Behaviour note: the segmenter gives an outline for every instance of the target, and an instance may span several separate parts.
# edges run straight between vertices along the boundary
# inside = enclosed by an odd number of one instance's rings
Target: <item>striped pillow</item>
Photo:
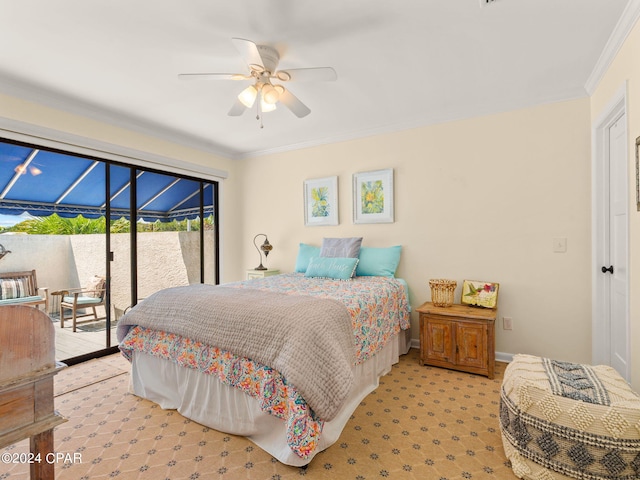
[[[29,296],[26,279],[24,278],[20,278],[18,279],[4,279],[0,280],[0,300],[3,300],[19,298]]]

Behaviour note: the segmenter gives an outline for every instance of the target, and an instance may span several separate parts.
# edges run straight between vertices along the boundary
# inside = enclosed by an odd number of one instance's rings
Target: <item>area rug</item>
[[[200,479],[263,479],[278,480],[299,478],[364,480],[380,478],[444,480],[465,479],[515,479],[502,448],[498,422],[500,387],[505,364],[497,363],[495,379],[419,365],[417,350],[413,349],[381,381],[379,388],[367,397],[354,413],[337,443],[317,456],[306,468],[289,467],[278,462],[245,438],[219,432],[190,421],[173,410],[162,410],[158,405],[130,394],[128,364],[118,355],[70,367],[56,377],[56,408],[70,420],[55,429],[55,449],[77,460],[56,464],[56,480],[135,479],[195,480]],[[0,464],[0,479],[28,479],[28,466],[23,464]],[[0,452],[28,453],[28,443],[23,441]],[[71,381],[77,382],[70,390],[66,384]],[[80,378],[87,384],[78,388]]]

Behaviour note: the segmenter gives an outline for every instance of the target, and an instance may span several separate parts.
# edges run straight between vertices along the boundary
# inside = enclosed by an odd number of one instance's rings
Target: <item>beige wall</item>
[[[293,270],[299,241],[320,245],[323,236],[364,236],[364,246],[403,245],[403,254],[398,275],[408,281],[414,307],[429,299],[428,279],[439,278],[486,280],[500,283],[499,316],[513,317],[513,331],[503,330],[499,321],[496,338],[498,352],[534,354],[587,363],[591,358],[590,263],[590,102],[587,98],[522,110],[242,161],[240,171],[245,199],[241,212],[245,268],[251,268],[258,259],[251,240],[256,233],[267,233],[274,248],[267,265],[285,271]],[[356,225],[352,222],[352,173],[383,168],[395,168],[395,220],[394,224]],[[328,227],[304,227],[302,185],[304,179],[338,175],[340,226]],[[567,253],[553,253],[553,238],[567,237]],[[412,337],[417,340],[417,317],[414,312]],[[460,285],[455,296],[459,300]]]
[[[636,24],[591,98],[591,120],[595,123],[619,89],[626,84],[627,92],[627,122],[629,145],[628,171],[629,179],[629,194],[630,262],[629,268],[630,276],[630,298],[631,360],[632,384],[636,389],[640,389],[640,351],[640,297],[636,293],[640,287],[640,251],[635,247],[640,241],[640,215],[637,211],[635,201],[636,180],[635,159],[635,140],[640,134],[640,58],[638,54],[640,50],[640,24]]]

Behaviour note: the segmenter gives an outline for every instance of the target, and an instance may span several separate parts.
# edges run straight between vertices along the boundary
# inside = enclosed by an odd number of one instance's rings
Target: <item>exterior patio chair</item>
[[[64,329],[64,322],[69,318],[65,316],[65,309],[71,310],[72,331],[76,332],[77,324],[101,320],[107,317],[98,317],[96,307],[105,305],[106,278],[98,275],[92,277],[86,287],[78,289],[66,289],[61,301],[60,306],[60,327]],[[92,309],[90,313],[79,313],[79,311]],[[81,317],[84,320],[80,321]],[[93,317],[87,319],[86,317]]]

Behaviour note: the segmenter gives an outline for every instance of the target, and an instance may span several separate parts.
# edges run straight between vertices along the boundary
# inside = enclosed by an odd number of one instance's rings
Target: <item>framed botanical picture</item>
[[[394,222],[394,207],[393,200],[394,196],[393,187],[393,169],[386,169],[384,170],[356,173],[353,176],[353,220],[355,224],[372,223],[390,223]]]
[[[461,303],[467,305],[478,306],[488,308],[496,308],[497,304],[499,285],[498,283],[464,280],[463,283],[461,297]]]
[[[304,181],[304,214],[305,226],[338,225],[338,183],[337,176],[314,179]]]

